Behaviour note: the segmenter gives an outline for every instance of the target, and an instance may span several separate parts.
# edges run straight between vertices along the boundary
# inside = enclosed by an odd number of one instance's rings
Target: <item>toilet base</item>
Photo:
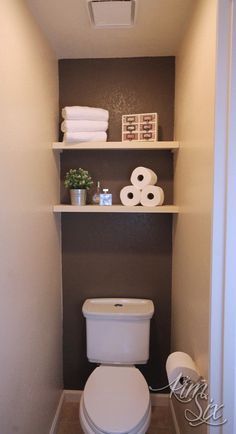
[[[92,422],[87,420],[86,414],[86,410],[84,408],[83,398],[83,394],[82,394],[80,402],[80,407],[79,414],[81,427],[84,433],[85,434],[104,434],[104,431],[100,431]],[[151,419],[151,401],[150,403],[147,414],[144,421],[143,419],[140,424],[135,428],[127,433],[128,434],[145,434],[147,431],[149,427]],[[109,434],[111,433],[107,433],[105,434]]]

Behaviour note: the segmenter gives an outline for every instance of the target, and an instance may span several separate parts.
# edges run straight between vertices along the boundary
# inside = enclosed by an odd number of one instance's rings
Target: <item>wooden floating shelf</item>
[[[87,205],[83,206],[67,205],[55,205],[52,210],[56,213],[76,213],[74,212],[81,213],[165,213],[174,214],[179,212],[178,206],[172,205],[166,205],[154,207],[134,206],[113,205],[111,206]]]
[[[142,142],[138,141],[131,141],[129,142],[87,142],[71,144],[67,144],[64,142],[53,142],[53,150],[62,150],[60,151],[67,150],[174,150],[179,148],[179,142],[175,141],[153,141],[155,142],[147,141]]]

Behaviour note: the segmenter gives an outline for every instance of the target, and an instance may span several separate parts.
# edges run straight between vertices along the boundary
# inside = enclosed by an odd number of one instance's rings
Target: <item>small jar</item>
[[[113,194],[109,193],[109,189],[103,189],[103,193],[100,194],[100,205],[103,206],[108,206],[112,205],[112,195]]]

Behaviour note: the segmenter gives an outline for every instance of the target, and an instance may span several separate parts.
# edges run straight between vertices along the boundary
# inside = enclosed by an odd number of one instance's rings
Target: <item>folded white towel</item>
[[[87,142],[96,141],[107,141],[107,134],[104,132],[73,132],[68,132],[64,134],[63,139],[64,142],[71,143]]]
[[[83,132],[106,131],[108,128],[108,123],[107,121],[77,120],[64,120],[61,125],[61,131],[65,133],[68,132]]]
[[[95,108],[80,106],[70,106],[62,109],[62,116],[64,119],[71,120],[91,120],[104,121],[108,121],[109,117],[109,113],[107,110],[99,108]]]

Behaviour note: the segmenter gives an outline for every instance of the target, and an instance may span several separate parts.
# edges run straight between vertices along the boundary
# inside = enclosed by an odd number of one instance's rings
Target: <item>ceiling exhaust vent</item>
[[[135,14],[136,0],[87,0],[88,2],[89,13],[92,24],[97,28],[103,28],[126,27],[134,26]]]

